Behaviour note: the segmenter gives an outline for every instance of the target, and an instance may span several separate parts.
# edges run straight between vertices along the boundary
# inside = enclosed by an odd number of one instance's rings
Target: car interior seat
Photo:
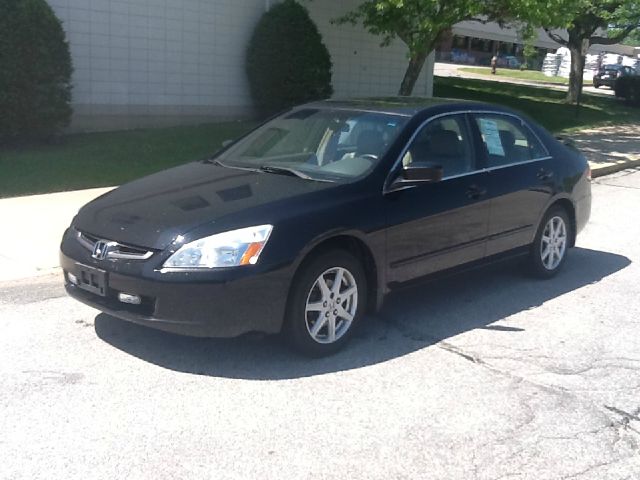
[[[455,131],[449,130],[441,130],[433,132],[429,139],[429,153],[428,160],[435,163],[442,165],[444,176],[450,176],[462,173],[468,170],[469,164],[469,160],[465,154],[462,142]]]

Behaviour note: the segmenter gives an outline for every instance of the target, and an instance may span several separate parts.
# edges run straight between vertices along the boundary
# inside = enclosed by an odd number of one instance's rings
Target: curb
[[[640,167],[640,159],[630,159],[618,163],[610,164],[599,166],[596,164],[590,163],[591,169],[592,178],[597,178],[621,171],[629,168]]]

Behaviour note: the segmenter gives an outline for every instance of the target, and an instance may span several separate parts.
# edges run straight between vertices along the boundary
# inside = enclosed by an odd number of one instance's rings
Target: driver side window
[[[414,139],[402,160],[403,166],[406,166],[413,162],[427,162],[442,166],[444,178],[459,175],[473,171],[475,167],[472,146],[463,115],[453,115],[436,119],[423,126]]]

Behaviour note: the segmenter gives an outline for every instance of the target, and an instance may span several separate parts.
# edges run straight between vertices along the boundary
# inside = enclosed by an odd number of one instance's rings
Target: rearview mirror
[[[415,161],[403,167],[402,174],[402,179],[409,181],[438,182],[442,180],[443,176],[443,169],[441,165],[430,162],[417,162]]]

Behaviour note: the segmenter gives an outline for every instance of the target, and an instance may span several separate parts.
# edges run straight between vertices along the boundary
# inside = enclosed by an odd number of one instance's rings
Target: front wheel
[[[301,267],[301,271],[295,277],[290,296],[285,323],[286,334],[294,347],[303,354],[315,357],[325,356],[336,352],[346,344],[351,336],[366,307],[367,301],[367,293],[366,278],[360,262],[357,258],[345,251],[335,250],[317,256]]]
[[[542,221],[531,248],[529,259],[530,266],[533,273],[537,276],[543,278],[549,278],[557,274],[564,263],[569,246],[572,233],[569,219],[565,209],[558,207],[553,207],[546,214]]]

